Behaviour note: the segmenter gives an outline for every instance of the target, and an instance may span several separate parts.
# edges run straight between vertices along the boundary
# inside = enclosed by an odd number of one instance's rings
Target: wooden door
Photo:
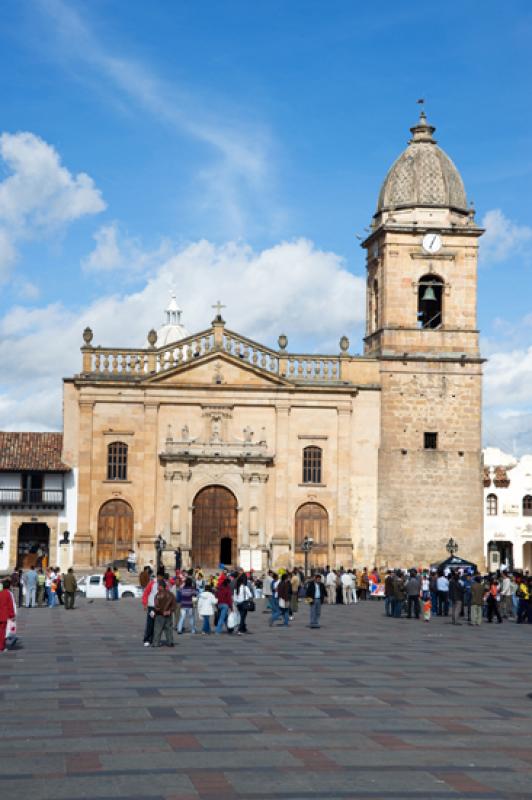
[[[194,566],[214,568],[222,561],[222,556],[227,557],[230,552],[231,558],[230,563],[235,563],[236,559],[237,537],[237,502],[233,493],[224,487],[215,485],[207,487],[199,492],[194,500],[192,534],[192,561]]]
[[[303,563],[304,555],[301,546],[305,537],[313,538],[313,545],[309,555],[309,567],[322,567],[328,563],[329,549],[328,513],[325,508],[316,503],[309,502],[304,504],[297,510],[295,518],[295,550],[300,563]]]
[[[122,500],[113,500],[103,505],[99,513],[98,530],[98,564],[111,564],[116,561],[126,560],[129,548],[133,548],[133,511],[130,505]]]

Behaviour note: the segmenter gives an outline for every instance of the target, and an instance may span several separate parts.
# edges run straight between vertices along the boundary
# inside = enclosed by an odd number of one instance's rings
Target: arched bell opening
[[[439,276],[432,274],[426,274],[419,279],[418,286],[418,309],[417,313],[418,327],[425,329],[438,329],[443,323],[443,281]]]

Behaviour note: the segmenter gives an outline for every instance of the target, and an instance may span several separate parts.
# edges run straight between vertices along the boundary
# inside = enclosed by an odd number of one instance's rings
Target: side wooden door
[[[133,545],[133,511],[130,505],[122,500],[113,500],[104,504],[100,510],[98,524],[98,541],[97,560],[99,565],[105,565],[127,558],[128,551]]]

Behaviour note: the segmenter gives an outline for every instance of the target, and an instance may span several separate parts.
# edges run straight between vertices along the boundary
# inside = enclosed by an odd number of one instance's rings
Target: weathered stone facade
[[[431,155],[433,129],[422,118],[413,131],[413,156],[401,165],[400,206],[389,206],[399,189],[385,186],[366,246],[368,253],[367,331],[364,357],[352,357],[344,340],[338,355],[320,356],[289,354],[280,336],[280,350],[271,350],[228,330],[219,313],[209,330],[159,347],[153,331],[149,336],[150,346],[142,350],[94,348],[91,331],[86,330],[82,372],[65,383],[65,461],[79,470],[78,527],[74,541],[76,564],[86,567],[131,544],[143,562],[154,561],[156,537],[165,538],[168,550],[180,547],[186,564],[191,564],[197,551],[200,496],[206,487],[219,487],[235,502],[236,528],[223,531],[214,513],[212,537],[240,563],[263,567],[302,563],[301,536],[310,534],[315,540],[310,563],[353,566],[428,564],[445,556],[445,544],[451,535],[460,542],[462,555],[482,563],[481,406],[481,367],[476,326],[476,272],[479,229],[468,209],[453,207],[462,181],[448,157]],[[321,455],[321,469],[310,481],[302,466],[309,446]],[[127,450],[127,476],[110,461],[113,444]],[[123,511],[104,524],[101,508],[111,501]],[[402,174],[412,162],[412,175]]]

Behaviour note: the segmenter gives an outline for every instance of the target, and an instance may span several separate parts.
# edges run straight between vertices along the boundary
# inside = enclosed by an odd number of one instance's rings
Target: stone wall
[[[438,361],[422,366],[417,362],[382,361],[382,384],[381,443],[379,454],[379,507],[378,554],[379,562],[391,566],[426,565],[446,557],[445,544],[451,536],[459,542],[461,555],[483,566],[481,458],[481,373],[479,364],[449,365]],[[424,449],[424,435],[425,431],[439,433],[437,450]]]

